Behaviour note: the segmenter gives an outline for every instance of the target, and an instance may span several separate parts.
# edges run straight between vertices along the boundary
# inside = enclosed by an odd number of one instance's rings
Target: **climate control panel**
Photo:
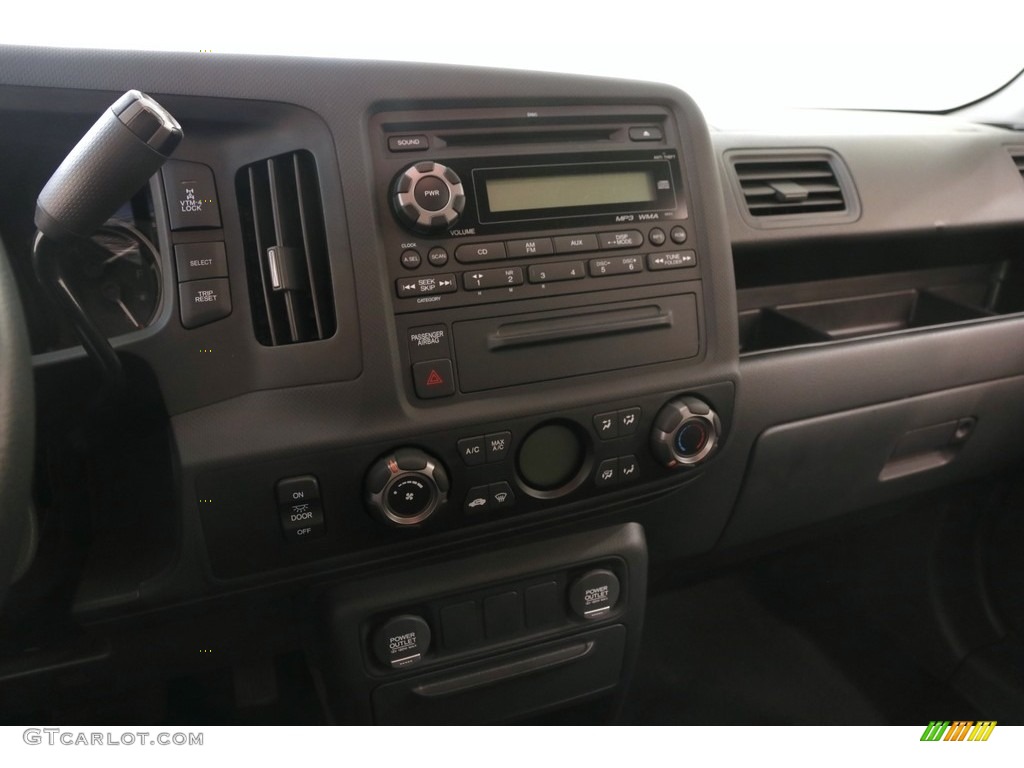
[[[391,544],[397,537],[423,537],[473,527],[501,529],[588,514],[617,503],[634,505],[639,495],[653,495],[699,476],[705,462],[713,462],[731,423],[734,390],[731,382],[700,386],[682,393],[655,393],[549,413],[530,415],[409,436],[398,442],[340,448],[276,462],[215,471],[199,479],[200,514],[214,574],[229,578]]]

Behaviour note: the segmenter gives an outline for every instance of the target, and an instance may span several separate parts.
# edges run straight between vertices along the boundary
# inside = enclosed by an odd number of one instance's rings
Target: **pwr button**
[[[413,378],[416,394],[423,399],[430,399],[449,396],[455,394],[454,374],[450,359],[437,359],[414,363],[413,368]]]

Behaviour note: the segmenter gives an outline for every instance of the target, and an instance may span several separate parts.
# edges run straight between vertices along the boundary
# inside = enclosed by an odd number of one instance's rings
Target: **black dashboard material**
[[[580,77],[380,62],[0,48],[0,118],[22,127],[0,157],[25,182],[1,197],[0,229],[15,264],[26,256],[34,195],[84,125],[128,86],[152,94],[177,117],[186,135],[172,160],[130,207],[159,250],[160,296],[148,327],[113,338],[134,393],[104,424],[45,422],[36,491],[44,509],[78,508],[92,520],[91,541],[71,602],[76,622],[109,628],[252,594],[299,605],[302,642],[344,719],[415,723],[432,717],[422,698],[459,693],[452,719],[511,719],[539,711],[519,676],[570,661],[583,673],[546,672],[565,701],[621,693],[637,654],[648,570],[738,546],[763,545],[779,534],[988,472],[1018,459],[1024,282],[1016,257],[1024,220],[1024,185],[1011,155],[1012,132],[936,116],[812,112],[763,117],[755,127],[708,126],[692,99],[670,86]],[[39,402],[61,402],[71,374],[90,380],[84,354],[30,311]],[[594,617],[581,617],[559,596],[549,628],[527,632],[531,590],[552,583],[560,596],[579,579],[621,580],[623,602]],[[423,669],[387,671],[372,656],[373,632],[391,617],[413,615],[430,626]],[[70,487],[81,470],[99,486],[91,499],[78,498]],[[479,679],[495,680],[499,696],[462,696]],[[64,468],[66,442],[94,447]],[[391,641],[416,645],[405,623]],[[480,636],[462,647],[459,632]]]

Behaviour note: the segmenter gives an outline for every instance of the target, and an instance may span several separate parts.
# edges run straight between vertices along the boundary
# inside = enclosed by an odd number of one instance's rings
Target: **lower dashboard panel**
[[[325,624],[317,634],[312,655],[338,722],[469,724],[514,721],[600,697],[612,704],[628,683],[639,646],[646,597],[647,550],[643,527],[630,523],[383,573],[339,585],[324,594],[321,613]]]

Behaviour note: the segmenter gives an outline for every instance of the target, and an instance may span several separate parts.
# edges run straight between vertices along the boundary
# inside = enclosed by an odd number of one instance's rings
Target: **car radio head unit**
[[[416,233],[488,235],[578,225],[587,226],[632,222],[684,219],[686,215],[677,152],[660,149],[550,155],[511,155],[492,157],[419,160],[397,174],[392,184],[391,205],[400,224]]]
[[[702,268],[699,223],[689,215],[686,159],[673,113],[662,107],[608,105],[535,109],[437,110],[381,113],[372,118],[379,225],[392,301],[412,399],[423,403],[549,380],[676,361],[699,361],[704,350]]]

